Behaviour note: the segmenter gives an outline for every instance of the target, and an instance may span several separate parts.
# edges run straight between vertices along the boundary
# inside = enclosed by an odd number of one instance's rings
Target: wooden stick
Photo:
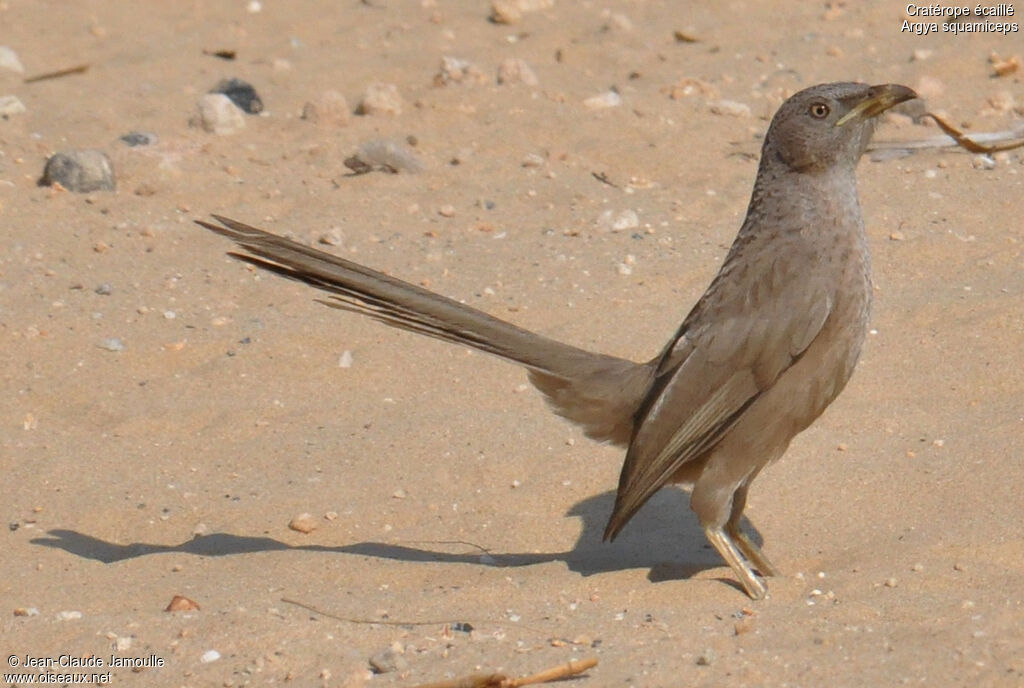
[[[509,678],[502,674],[473,674],[448,680],[423,684],[419,684],[412,688],[513,688],[565,679],[580,674],[597,665],[599,660],[593,658],[582,660],[574,661],[517,679]]]
[[[90,67],[89,63],[42,74],[23,79],[25,84],[32,83],[86,72]]]

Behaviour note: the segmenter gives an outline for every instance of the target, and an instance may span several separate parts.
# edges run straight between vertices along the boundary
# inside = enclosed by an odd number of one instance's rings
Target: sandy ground
[[[876,265],[875,329],[848,390],[755,485],[747,513],[786,576],[770,581],[770,598],[753,604],[705,542],[680,490],[659,492],[613,545],[599,542],[621,463],[621,451],[596,445],[550,413],[514,366],[319,306],[305,287],[248,270],[225,256],[228,244],[191,223],[215,211],[314,243],[326,233],[342,241],[326,247],[565,341],[637,359],[653,356],[712,277],[743,216],[767,119],[786,95],[815,82],[842,80],[906,83],[972,133],[1020,124],[1023,73],[994,79],[988,55],[1022,53],[1022,34],[902,34],[903,3],[708,2],[693,8],[668,0],[558,3],[507,27],[489,22],[486,2],[266,1],[254,14],[243,3],[0,1],[0,43],[16,50],[27,73],[0,70],[0,95],[16,94],[28,111],[0,120],[0,459],[4,541],[0,567],[0,650],[17,658],[158,658],[162,667],[112,669],[112,682],[153,686],[405,686],[480,671],[526,674],[575,658],[596,657],[601,664],[568,686],[1015,686],[1024,683],[1024,492],[1020,491],[1024,426],[1024,168],[1020,151],[999,156],[992,170],[965,152],[944,150],[860,165],[861,198]],[[252,81],[266,106],[240,133],[220,137],[187,125],[201,94],[229,75]],[[66,148],[99,148],[115,162],[119,189],[82,195],[35,185],[47,155]],[[343,127],[301,120],[303,104],[334,88],[354,107],[375,80],[396,84],[405,104],[398,116],[355,116]],[[342,161],[367,140],[411,137],[430,168],[420,174],[348,176]],[[484,74],[481,83],[433,84],[444,55],[470,60]],[[537,86],[495,84],[497,65],[521,57],[538,75]],[[926,139],[937,130],[890,115],[877,139]],[[84,63],[87,73],[25,85],[22,77]],[[391,649],[397,670],[370,677],[368,658]],[[156,133],[156,145],[130,149],[116,139],[132,130]],[[600,217],[635,211],[640,226],[611,232]],[[616,87],[624,104],[599,111],[582,102]],[[722,99],[748,105],[750,114],[715,114],[710,105]],[[179,593],[200,604],[198,612],[164,612]],[[307,535],[287,527],[303,511],[319,525]],[[237,49],[234,63],[203,52]]]

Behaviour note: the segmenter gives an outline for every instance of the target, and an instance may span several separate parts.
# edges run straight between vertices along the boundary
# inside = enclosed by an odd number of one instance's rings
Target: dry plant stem
[[[32,83],[86,72],[90,67],[89,63],[42,74],[23,79],[25,84]]]
[[[928,112],[923,115],[932,118],[941,129],[949,136],[954,139],[959,146],[971,152],[984,154],[1010,150],[1024,146],[1024,140],[1005,144],[986,146],[977,143],[933,113]]]
[[[325,617],[353,624],[371,625],[375,624],[379,625],[394,626],[420,626],[453,624],[458,622],[450,619],[442,620],[411,621],[407,620],[396,620],[364,619],[345,617],[326,612],[311,605],[295,600],[288,598],[281,598],[282,602],[296,606]]]
[[[582,673],[598,664],[598,660],[593,658],[570,662],[554,667],[541,672],[517,679],[511,679],[501,674],[474,674],[443,681],[417,685],[413,688],[514,688],[565,679]]]

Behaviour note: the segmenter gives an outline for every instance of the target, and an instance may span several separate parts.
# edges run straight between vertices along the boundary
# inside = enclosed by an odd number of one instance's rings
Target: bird
[[[911,88],[897,84],[841,82],[815,85],[795,93],[781,104],[767,128],[746,216],[716,276],[665,345],[650,361],[638,362],[578,348],[522,328],[454,300],[351,261],[217,214],[196,224],[232,240],[241,250],[228,252],[236,259],[327,292],[321,303],[373,318],[387,325],[473,348],[523,366],[554,412],[577,425],[592,439],[626,448],[614,504],[603,538],[612,541],[653,494],[669,483],[690,488],[690,504],[707,539],[733,571],[744,591],[755,600],[767,596],[765,577],[781,575],[756,542],[740,527],[751,483],[763,469],[784,455],[792,439],[819,417],[849,381],[865,340],[872,294],[869,251],[857,191],[855,169],[875,129],[878,115],[897,104],[919,97]]]

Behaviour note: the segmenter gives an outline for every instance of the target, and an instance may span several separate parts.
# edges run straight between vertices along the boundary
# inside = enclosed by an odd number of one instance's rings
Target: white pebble
[[[586,107],[592,109],[605,109],[620,106],[623,102],[620,94],[612,89],[607,92],[587,98],[583,102]]]
[[[392,84],[377,82],[368,86],[358,110],[361,115],[399,115],[402,111],[403,102],[396,86]]]
[[[740,117],[747,117],[751,115],[751,108],[746,104],[730,100],[722,100],[710,103],[709,107],[713,114]]]
[[[24,68],[18,56],[15,51],[7,46],[0,46],[0,67],[18,73],[24,73]]]
[[[339,358],[339,362],[338,364],[340,368],[351,368],[353,363],[353,356],[350,350],[346,350],[342,352]]]
[[[512,84],[521,83],[530,86],[534,86],[538,85],[539,81],[535,73],[532,69],[524,60],[517,58],[509,58],[500,63],[497,72],[497,84]]]
[[[221,93],[210,93],[202,96],[197,103],[197,115],[190,121],[195,126],[199,126],[205,131],[219,135],[230,135],[246,127],[243,111],[239,108],[225,95]]]
[[[203,653],[200,659],[201,663],[210,663],[219,660],[221,657],[220,653],[216,650],[212,649]]]
[[[26,108],[22,102],[14,95],[7,95],[3,96],[0,96],[0,116],[19,114],[26,112]]]
[[[60,611],[57,615],[57,619],[63,621],[81,619],[83,615],[81,611]]]

